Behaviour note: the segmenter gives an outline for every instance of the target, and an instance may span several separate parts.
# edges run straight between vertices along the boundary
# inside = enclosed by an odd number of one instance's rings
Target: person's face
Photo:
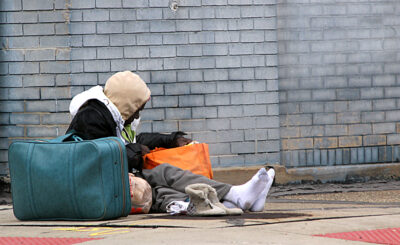
[[[131,124],[134,120],[139,118],[140,116],[140,110],[141,112],[144,108],[146,103],[144,103],[142,107],[141,107],[129,118],[125,121],[125,125],[127,125]]]

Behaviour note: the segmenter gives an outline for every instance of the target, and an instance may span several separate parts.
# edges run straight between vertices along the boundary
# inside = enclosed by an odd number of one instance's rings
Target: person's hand
[[[141,149],[142,156],[146,155],[146,154],[150,153],[150,149],[145,145],[140,145]]]
[[[192,142],[192,140],[184,137],[177,137],[175,141],[175,146],[178,147],[186,145]]]

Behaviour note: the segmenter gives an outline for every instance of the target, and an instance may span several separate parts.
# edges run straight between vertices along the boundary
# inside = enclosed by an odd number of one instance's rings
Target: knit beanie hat
[[[128,71],[123,72],[119,72],[111,76],[107,81],[104,89],[104,93],[111,101],[117,108],[121,114],[122,118],[126,121],[128,119],[141,107],[150,99],[150,90],[142,79],[138,75]]]

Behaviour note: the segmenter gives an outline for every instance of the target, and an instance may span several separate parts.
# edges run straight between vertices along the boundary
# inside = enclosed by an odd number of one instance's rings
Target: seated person
[[[184,137],[184,132],[174,132],[170,134],[150,133],[142,133],[137,136],[134,130],[140,115],[140,111],[144,109],[146,102],[150,100],[150,90],[142,79],[137,75],[129,71],[117,72],[107,80],[104,89],[100,86],[96,86],[75,96],[72,100],[70,106],[70,112],[73,118],[67,132],[74,129],[78,136],[84,139],[94,139],[113,136],[119,137],[125,143],[129,167],[129,171],[134,172],[148,182],[152,188],[153,196],[152,212],[166,212],[167,205],[174,201],[184,201],[189,197],[185,192],[185,187],[191,184],[200,183],[208,184],[216,190],[218,198],[228,207],[237,207],[245,211],[263,211],[266,198],[274,177],[273,169],[267,170],[263,167],[245,184],[237,186],[218,182],[167,164],[162,164],[152,169],[143,169],[143,156],[156,147],[171,148],[186,145],[192,141]]]

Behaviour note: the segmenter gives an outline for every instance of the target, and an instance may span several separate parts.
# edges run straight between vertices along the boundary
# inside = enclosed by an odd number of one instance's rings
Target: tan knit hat
[[[122,117],[125,121],[133,115],[143,104],[149,100],[151,94],[150,90],[142,79],[138,75],[128,71],[123,72],[119,72],[111,76],[107,81],[105,85],[104,92],[105,94],[118,109]]]

